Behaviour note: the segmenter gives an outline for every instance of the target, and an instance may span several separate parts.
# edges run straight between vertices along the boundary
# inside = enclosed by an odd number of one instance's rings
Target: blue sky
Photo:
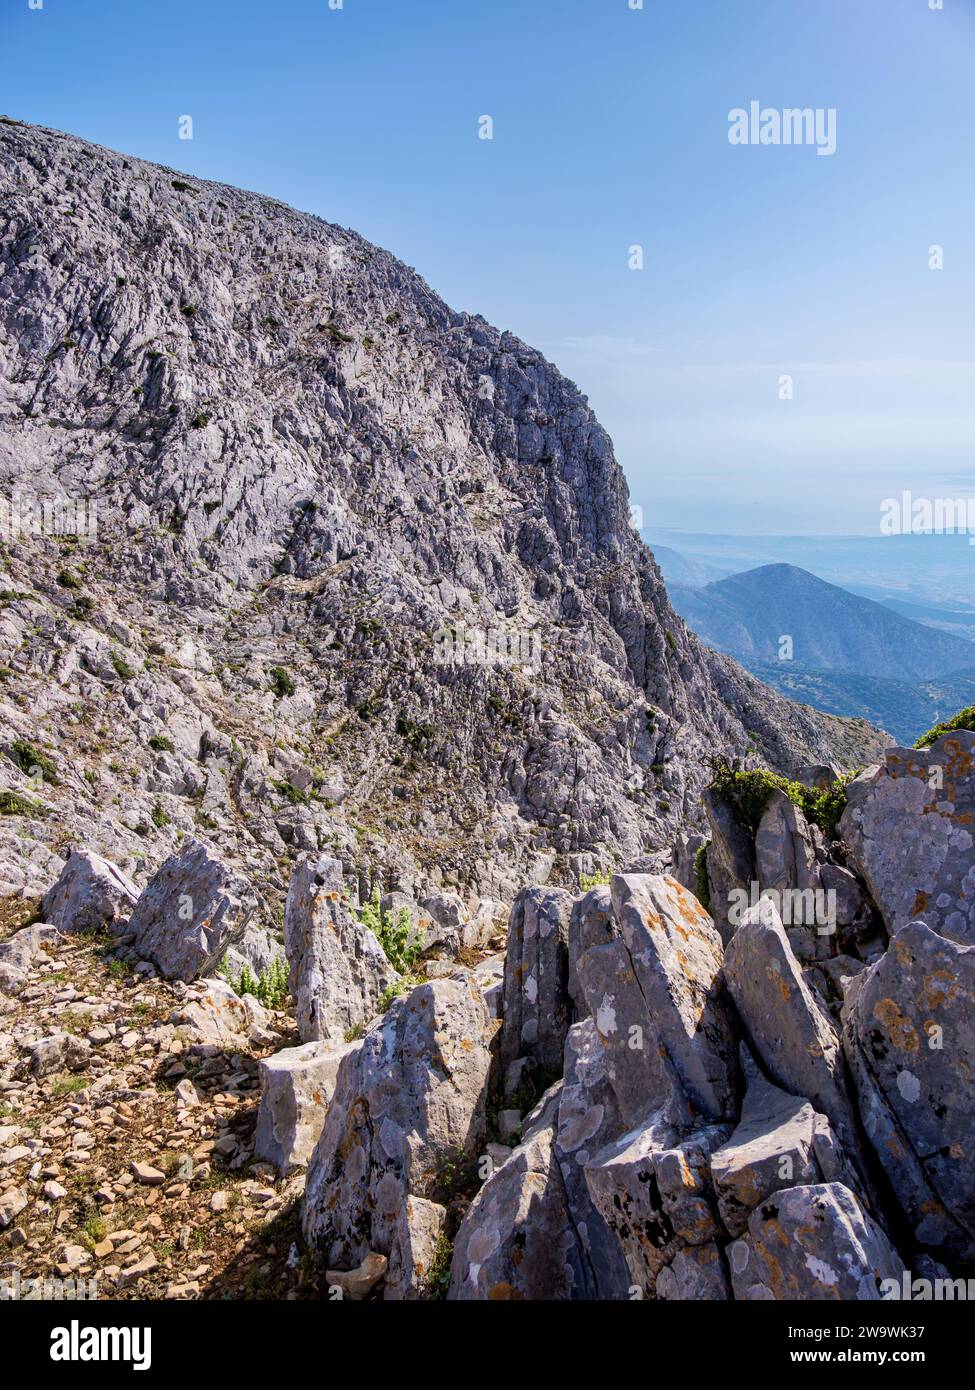
[[[639,11],[626,0],[348,0],[336,11],[324,0],[203,0],[196,4],[141,0],[2,0],[3,111],[194,173],[260,190],[357,230],[413,264],[453,306],[478,312],[544,350],[585,391],[610,434],[648,523],[700,531],[877,534],[880,500],[908,487],[917,495],[958,496],[975,490],[975,0],[947,0],[938,12],[925,0],[647,0]],[[812,147],[729,145],[728,112],[755,99],[767,107],[837,108],[837,153],[821,158]],[[479,116],[494,117],[494,140],[477,139]],[[643,245],[645,269],[628,269],[628,248]],[[930,245],[944,246],[944,270],[928,269]],[[193,116],[194,140],[178,139],[178,117]],[[794,400],[778,399],[781,375],[794,377]]]

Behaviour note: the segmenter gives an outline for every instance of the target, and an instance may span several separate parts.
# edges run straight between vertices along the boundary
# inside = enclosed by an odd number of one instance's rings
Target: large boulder
[[[570,916],[568,932],[568,989],[570,997],[578,1012],[583,1014],[587,1011],[582,988],[577,973],[578,963],[586,952],[594,946],[607,944],[619,935],[619,928],[613,915],[611,895],[608,885],[598,885],[575,900]]]
[[[261,1091],[255,1135],[255,1156],[273,1164],[283,1176],[306,1166],[319,1139],[335,1087],[340,1063],[356,1047],[353,1043],[340,1045],[313,1042],[286,1049],[259,1062],[259,1075]]]
[[[777,1193],[758,1207],[749,1220],[747,1235],[730,1246],[727,1252],[735,1295],[737,1300],[876,1301],[884,1297],[883,1281],[893,1279],[900,1283],[905,1272],[904,1263],[880,1227],[863,1209],[854,1194],[839,1182],[790,1187]]]
[[[578,977],[586,1006],[600,1050],[608,1084],[612,1090],[615,1112],[620,1122],[613,1137],[641,1121],[651,1111],[666,1115],[672,1124],[691,1125],[693,1113],[678,1072],[659,1033],[656,1019],[638,982],[631,955],[622,939],[589,949],[578,963]]]
[[[886,953],[870,968],[848,981],[843,1018],[844,1047],[855,1081],[864,1128],[920,1244],[967,1261],[975,1260],[975,949],[944,937],[917,921],[896,932]]]
[[[686,1136],[653,1117],[599,1152],[586,1164],[585,1175],[592,1201],[618,1240],[627,1263],[632,1282],[645,1296],[654,1297],[657,1276],[685,1247],[706,1244],[722,1233],[711,1198],[709,1163],[711,1153],[729,1139],[730,1125],[711,1125]]]
[[[507,1161],[493,1172],[470,1206],[455,1240],[448,1297],[455,1300],[553,1300],[588,1299],[596,1296],[589,1265],[570,1214],[569,1202],[555,1148],[555,1128],[561,1087],[551,1089],[527,1122],[524,1137]]]
[[[139,896],[139,891],[129,878],[114,864],[90,852],[72,850],[58,878],[43,900],[42,914],[46,922],[65,932],[96,932],[104,929],[113,930],[132,913]]]
[[[832,1021],[811,991],[772,902],[762,897],[755,906],[747,910],[726,951],[725,979],[754,1048],[770,1076],[784,1090],[807,1099],[830,1120],[842,1140],[855,1148],[855,1123],[846,1087],[839,1039]]]
[[[701,1117],[711,1120],[731,1117],[736,1111],[738,1060],[732,1025],[721,990],[722,943],[711,919],[696,898],[676,880],[664,875],[616,875],[611,885],[613,907],[636,979],[663,1049],[687,1096]]]
[[[753,881],[757,881],[753,840],[738,818],[733,807],[715,791],[709,788],[703,794],[702,798],[711,834],[706,854],[706,862],[709,885],[709,910],[713,917],[714,924],[724,942],[729,940],[734,928],[729,916],[733,901],[733,893],[742,890],[748,892]]]
[[[762,890],[773,889],[780,892],[788,889],[815,890],[820,887],[820,875],[809,826],[803,813],[782,790],[776,789],[771,793],[759,823],[754,842],[757,880]]]
[[[503,998],[503,1028],[501,1038],[501,1061],[504,1071],[519,1057],[530,1057],[542,1072],[555,1076],[561,1073],[563,1047],[570,1020],[568,988],[568,930],[573,898],[564,890],[533,887],[520,892],[514,902],[509,919]]]
[[[975,732],[959,731],[943,735],[930,747],[922,749],[888,748],[883,766],[869,770],[847,787],[847,806],[838,827],[854,865],[865,880],[891,934],[919,917],[934,931],[967,945],[975,944],[975,737]]]
[[[221,862],[207,845],[189,837],[159,870],[138,899],[128,924],[128,931],[135,936],[134,948],[141,956],[152,961],[166,978],[187,982],[212,973],[228,947],[234,944],[243,934],[258,905],[250,880]]]
[[[309,1165],[303,1210],[303,1227],[307,1242],[328,1268],[355,1268],[369,1251],[389,1257],[388,1282],[398,1298],[416,1293],[416,1276],[401,1263],[413,1240],[404,1240],[403,1221],[409,1222],[408,1198],[419,1197],[442,1206],[449,1195],[449,1174],[477,1156],[486,1133],[485,1107],[494,1028],[474,975],[461,971],[450,978],[430,981],[397,1000],[342,1062],[322,1134]],[[417,1219],[428,1229],[428,1214],[416,1208]]]
[[[778,1190],[802,1184],[839,1181],[855,1187],[855,1181],[826,1117],[817,1113],[808,1100],[788,1094],[771,1084],[746,1057],[745,1068],[749,1082],[739,1123],[727,1143],[711,1156],[711,1174],[724,1227],[733,1237],[743,1234],[752,1211]]]
[[[564,1079],[559,1091],[559,1103],[555,1126],[555,1152],[565,1188],[568,1213],[589,1266],[594,1295],[602,1300],[628,1298],[631,1281],[621,1247],[591,1200],[584,1169],[591,1158],[624,1129],[611,1075],[611,1059],[592,1017],[571,1027],[567,1036],[564,1057]]]
[[[377,1015],[382,995],[400,979],[373,932],[353,915],[344,892],[341,863],[336,859],[307,853],[299,858],[291,879],[285,910],[285,947],[290,967],[290,990],[295,1000],[298,1031],[302,1041],[343,1042],[348,1034]]]
[[[195,1044],[235,1050],[245,1049],[248,1045],[265,1046],[275,1038],[267,1012],[254,997],[248,994],[240,998],[227,982],[219,979],[210,979],[194,983],[169,1020]]]

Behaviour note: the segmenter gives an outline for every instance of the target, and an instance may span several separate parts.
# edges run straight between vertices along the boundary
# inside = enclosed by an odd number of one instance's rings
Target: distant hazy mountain
[[[686,556],[670,547],[661,545],[652,547],[653,553],[667,585],[683,585],[691,587],[702,587],[712,581],[726,577],[734,572],[734,566],[718,566]]]
[[[923,624],[964,637],[975,640],[975,608],[954,609],[909,602],[904,600],[886,598],[881,601],[892,610]]]
[[[754,670],[757,662],[789,667],[789,661],[782,661],[784,638],[791,639],[790,657],[796,669],[855,674],[912,683],[960,672],[975,665],[975,645],[964,638],[920,624],[885,605],[860,597],[790,564],[772,564],[737,574],[699,588],[678,584],[669,587],[672,603],[690,626],[710,644],[737,657]]]
[[[890,536],[753,536],[692,533],[647,525],[642,534],[653,550],[658,542],[679,552],[686,559],[724,568],[727,574],[775,563],[790,563],[815,573],[827,581],[881,601],[891,599],[950,609],[975,607],[975,551],[966,534],[905,534]]]

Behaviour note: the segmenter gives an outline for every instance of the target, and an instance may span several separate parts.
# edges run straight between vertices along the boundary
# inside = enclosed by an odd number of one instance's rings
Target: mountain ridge
[[[39,496],[64,494],[97,500],[100,527],[93,545],[73,546],[51,536],[23,537],[9,549],[10,598],[0,614],[0,657],[12,673],[0,690],[11,735],[45,750],[63,774],[42,789],[51,814],[27,836],[6,816],[2,832],[17,854],[30,861],[37,837],[55,859],[93,818],[101,852],[138,877],[200,826],[224,852],[242,858],[272,900],[280,902],[288,859],[300,848],[338,853],[350,873],[407,887],[442,882],[505,898],[525,879],[568,874],[574,854],[602,864],[666,850],[696,807],[712,752],[759,756],[790,772],[806,761],[860,762],[883,743],[874,730],[787,703],[688,633],[671,608],[653,557],[629,526],[627,487],[608,438],[576,387],[521,340],[446,306],[416,273],[352,233],[275,201],[102,149],[58,132],[0,123],[3,222],[0,237],[0,411],[4,485]],[[518,663],[438,660],[439,634],[457,628],[519,640],[541,633],[545,663],[530,679]],[[102,728],[109,729],[127,782],[121,799]]]

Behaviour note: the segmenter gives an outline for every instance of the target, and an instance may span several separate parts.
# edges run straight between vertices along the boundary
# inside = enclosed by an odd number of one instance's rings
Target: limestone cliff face
[[[414,890],[444,882],[505,897],[528,879],[567,879],[576,851],[606,865],[664,849],[697,810],[711,752],[751,754],[786,772],[807,761],[861,762],[878,751],[873,730],[788,703],[692,637],[672,610],[653,557],[629,525],[627,487],[609,440],[577,388],[518,338],[448,308],[415,272],[354,234],[255,194],[193,179],[51,131],[0,122],[0,495],[80,499],[98,506],[93,544],[24,534],[5,544],[0,623],[3,785],[44,810],[0,817],[6,891],[28,892],[80,837],[133,873],[158,864],[187,831],[205,835],[235,857],[273,897],[299,849],[331,850],[366,878],[378,873]],[[18,741],[51,758],[50,778],[10,748]]]

